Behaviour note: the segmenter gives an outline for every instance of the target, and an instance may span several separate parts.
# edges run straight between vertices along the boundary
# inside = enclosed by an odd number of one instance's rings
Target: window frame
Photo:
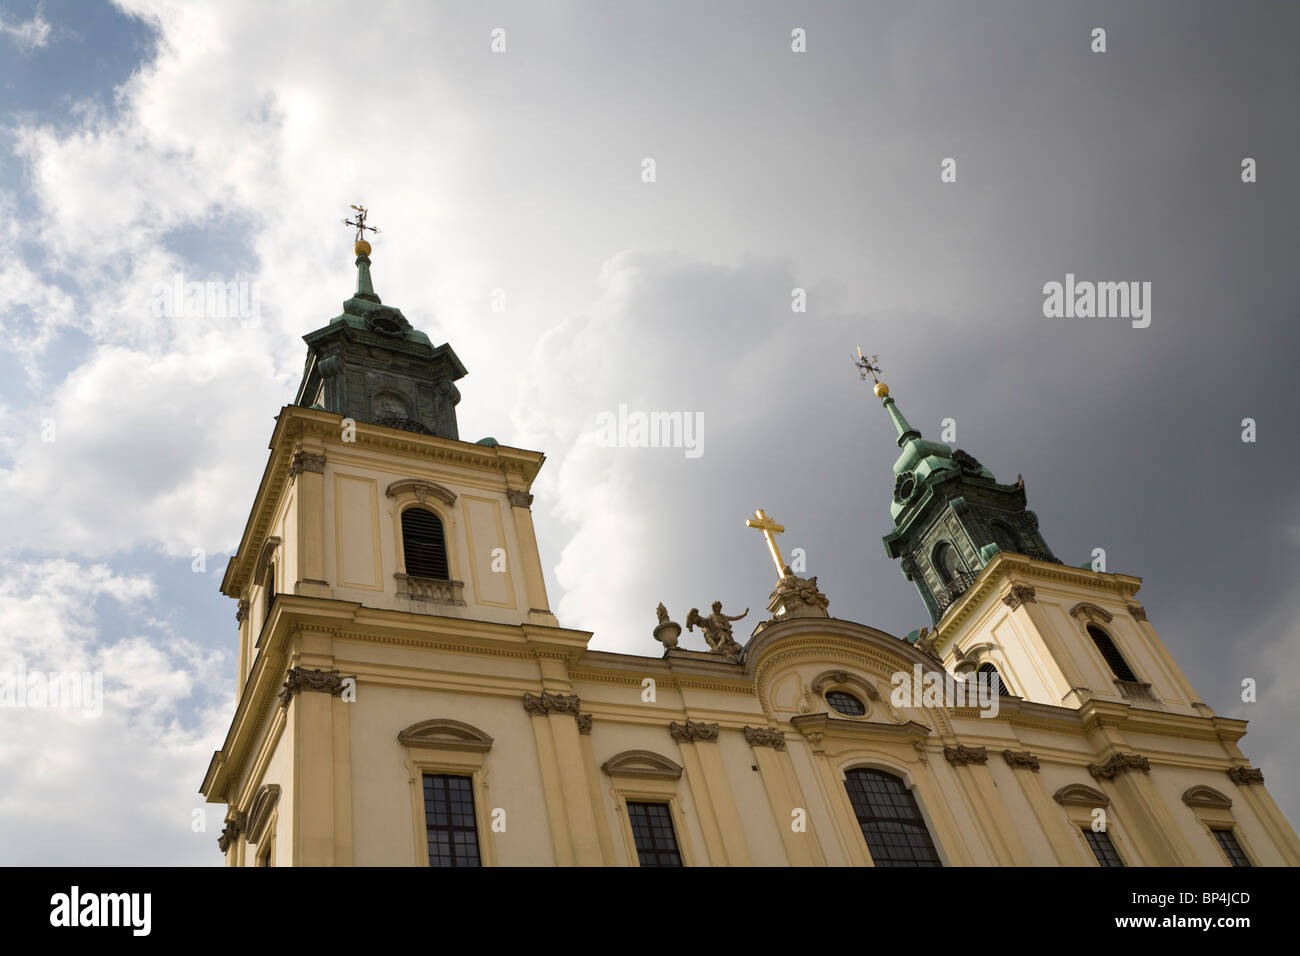
[[[1102,660],[1106,672],[1110,674],[1112,679],[1132,683],[1144,683],[1133,668],[1128,655],[1126,655],[1113,634],[1107,629],[1093,621],[1089,620],[1084,624],[1084,631],[1095,651]],[[1104,637],[1110,644],[1129,673],[1128,677],[1117,673],[1098,644],[1094,631]]]
[[[936,840],[933,823],[917,793],[917,788],[907,775],[893,768],[859,763],[841,769],[840,793],[848,806],[850,818],[854,823],[867,859],[873,867],[899,868],[896,861],[879,862],[874,855],[848,788],[850,773],[873,773],[891,777],[899,783],[910,798],[917,812],[920,825],[928,840],[936,861],[922,866],[947,867],[948,862],[942,850],[940,842]],[[894,817],[875,817],[874,820],[900,822],[913,825],[917,822]]]
[[[666,814],[673,839],[672,851],[678,859],[677,867],[685,867],[685,863],[681,848],[681,844],[671,802],[662,799],[652,800],[643,800],[627,799],[623,804],[629,827],[633,832],[633,847],[636,852],[637,866],[646,866],[640,859],[641,848],[636,846],[635,828],[632,823],[632,807],[663,807]],[[660,854],[671,851],[655,848],[644,852]],[[672,868],[660,865],[655,868]]]
[[[479,847],[480,867],[498,866],[495,843],[492,838],[491,823],[492,809],[489,804],[485,778],[487,749],[458,749],[465,745],[450,741],[408,739],[402,743],[408,756],[403,765],[408,774],[411,801],[414,865],[429,867],[425,815],[423,778],[425,774],[445,774],[470,777]]]

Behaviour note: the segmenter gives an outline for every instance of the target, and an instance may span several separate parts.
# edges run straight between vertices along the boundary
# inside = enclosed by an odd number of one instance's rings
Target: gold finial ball
[[[889,388],[884,382],[877,382],[874,387],[873,391],[877,398],[883,398],[889,394]]]
[[[356,241],[354,248],[354,252],[356,256],[369,256],[371,252],[371,246],[369,242],[363,239]]]

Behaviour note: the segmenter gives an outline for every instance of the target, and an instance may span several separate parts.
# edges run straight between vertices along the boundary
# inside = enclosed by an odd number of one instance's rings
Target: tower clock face
[[[395,313],[387,309],[376,309],[368,313],[366,317],[366,323],[369,328],[380,334],[391,336],[401,335],[405,330],[402,322]]]
[[[904,473],[897,478],[895,486],[895,499],[900,503],[906,503],[911,499],[916,489],[916,481],[914,473]]]

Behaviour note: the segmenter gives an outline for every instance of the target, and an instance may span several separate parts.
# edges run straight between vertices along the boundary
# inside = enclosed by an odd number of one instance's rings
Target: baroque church
[[[1024,483],[1002,484],[970,454],[921,437],[879,380],[874,388],[899,447],[885,548],[919,592],[932,624],[903,638],[832,615],[815,577],[799,578],[781,559],[776,522],[759,510],[748,523],[766,537],[778,575],[765,618],[742,644],[720,604],[683,622],[704,632],[709,651],[678,647],[682,627],[661,604],[651,635],[662,653],[645,656],[588,649],[593,634],[561,625],[550,609],[530,507],[542,453],[458,436],[456,383],[467,371],[449,345],[435,345],[373,291],[369,245],[358,228],[356,292],[327,325],[307,335],[306,367],[294,402],[279,411],[261,484],[220,591],[238,602],[237,702],[228,733],[200,785],[206,801],[226,806],[219,846],[228,866],[513,866],[1257,866],[1300,865],[1300,842],[1239,745],[1247,722],[1216,715],[1185,678],[1136,599],[1141,579],[1061,564],[1027,508]]]

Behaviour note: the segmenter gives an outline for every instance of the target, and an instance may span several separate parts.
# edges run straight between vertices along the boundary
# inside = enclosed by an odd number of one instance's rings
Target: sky
[[[901,410],[930,439],[952,418],[955,441],[1008,483],[1021,474],[1047,543],[1069,565],[1105,550],[1107,569],[1140,576],[1149,619],[1208,705],[1251,723],[1243,748],[1294,825],[1300,818],[1300,624],[1297,405],[1291,385],[1300,348],[1300,191],[1287,164],[1300,154],[1298,11],[1287,3],[700,3],[312,3],[0,0],[0,669],[103,673],[103,714],[31,707],[0,712],[0,864],[217,864],[221,810],[196,792],[234,709],[235,606],[217,588],[260,481],[275,414],[295,397],[308,333],[334,317],[354,287],[348,205],[370,207],[375,291],[464,361],[459,434],[546,452],[532,507],[552,604],[562,624],[594,632],[591,647],[654,656],[655,605],[763,609],[775,577],[765,545],[743,520],[759,507],[786,526],[782,547],[802,549],[835,615],[900,635],[929,622],[920,598],[884,552],[896,449],[889,421],[852,365],[856,346],[876,354]],[[1150,282],[1149,321],[1044,315],[1045,283]],[[597,423],[620,408],[684,412],[704,422],[699,449],[605,447]],[[189,314],[165,304],[176,283],[212,281],[243,289],[247,307]]]

